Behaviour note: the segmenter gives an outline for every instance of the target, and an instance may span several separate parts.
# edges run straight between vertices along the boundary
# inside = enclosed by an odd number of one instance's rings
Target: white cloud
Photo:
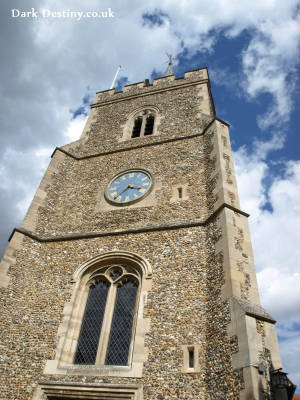
[[[300,216],[300,205],[298,200],[300,189],[299,177],[300,173],[300,162],[286,162],[271,171],[265,160],[259,158],[259,153],[250,155],[243,149],[239,149],[235,154],[237,178],[241,203],[241,208],[250,213],[249,221],[251,233],[259,286],[263,305],[279,320],[284,323],[291,323],[298,320],[299,272],[300,233],[298,224]],[[269,180],[268,186],[264,181],[267,176]]]
[[[84,128],[87,118],[87,117],[81,114],[74,119],[73,119],[69,122],[67,128],[65,133],[64,131],[64,136],[71,142],[79,139]]]
[[[253,235],[255,253],[257,266],[259,271],[258,276],[258,280],[261,287],[262,300],[266,307],[276,315],[281,322],[296,322],[299,318],[299,288],[300,276],[299,261],[300,239],[299,223],[300,217],[300,205],[298,200],[300,191],[299,177],[300,167],[300,162],[289,162],[285,164],[284,176],[275,176],[267,194],[268,200],[272,207],[273,211],[265,210],[260,210],[256,218],[251,224]]]
[[[299,391],[299,378],[300,362],[300,358],[298,353],[300,348],[300,339],[299,330],[294,330],[288,329],[279,325],[277,328],[277,332],[280,338],[281,338],[280,343],[281,354],[285,372],[289,373],[288,377],[291,379],[294,384],[297,384],[297,388]]]
[[[268,169],[268,165],[264,161],[259,159],[254,155],[251,156],[244,147],[238,150],[234,155],[238,187],[241,205],[241,209],[247,210],[251,215],[250,221],[259,217],[261,208],[265,205],[266,197],[265,188],[263,184],[263,179],[267,173]]]
[[[250,213],[249,223],[256,267],[258,272],[257,276],[262,305],[279,321],[278,329],[283,365],[286,371],[290,372],[289,378],[299,385],[299,330],[295,330],[295,326],[299,325],[299,296],[300,272],[299,265],[300,233],[299,229],[300,211],[299,197],[300,189],[300,162],[292,161],[286,162],[271,171],[264,158],[272,147],[262,143],[263,151],[259,153],[259,148],[257,144],[257,153],[249,154],[243,148],[238,150],[235,154],[237,178],[241,203],[241,208]],[[267,186],[265,182],[266,177],[271,181]]]
[[[270,258],[275,260],[275,265],[271,267],[264,267],[257,275],[259,288],[263,305],[271,314],[277,318],[280,323],[289,326],[298,321],[300,308],[299,303],[299,271],[287,271],[287,262],[284,266],[284,270],[282,272],[276,265],[276,261],[275,259],[276,255],[271,253]],[[268,245],[266,250],[268,250]]]
[[[296,11],[297,1],[293,0],[283,2],[275,1],[248,1],[244,2],[228,0],[221,2],[217,0],[208,2],[207,1],[179,2],[179,7],[171,9],[169,0],[161,1],[161,8],[169,13],[173,24],[173,29],[184,42],[185,47],[191,55],[200,50],[206,49],[211,51],[220,32],[227,37],[236,37],[243,31],[248,31],[250,38],[248,45],[241,54],[242,76],[241,84],[245,94],[252,100],[261,94],[270,94],[272,99],[272,105],[258,117],[258,123],[261,129],[266,129],[272,126],[281,126],[288,121],[292,108],[291,97],[294,87],[293,81],[297,80],[295,66],[299,56],[298,52],[300,27]],[[181,25],[182,15],[185,15],[185,21]],[[227,82],[225,77],[224,82],[225,86]]]
[[[246,80],[242,83],[247,94],[252,98],[262,93],[272,94],[272,104],[266,112],[258,117],[258,123],[261,129],[265,129],[271,126],[281,126],[288,121],[292,109],[291,96],[294,86],[288,78],[293,71],[294,59],[290,57],[290,51],[285,52],[282,48],[280,40],[275,42],[276,38],[272,37],[272,30],[270,27],[270,32],[259,32],[254,38],[244,52],[242,61]],[[298,32],[291,32],[291,36],[298,36]],[[291,37],[292,42],[295,38]]]
[[[129,81],[139,81],[149,77],[154,68],[161,71],[165,69],[166,51],[175,55],[185,48],[189,56],[200,50],[213,51],[216,40],[222,35],[234,37],[247,30],[249,36],[249,44],[242,54],[240,76],[244,76],[243,83],[244,93],[254,100],[260,93],[269,93],[273,99],[273,105],[260,116],[259,121],[261,128],[287,121],[291,110],[291,81],[289,77],[294,71],[298,51],[299,29],[296,12],[297,0],[278,1],[248,1],[226,0],[178,1],[175,8],[172,0],[152,0],[146,5],[137,0],[133,0],[130,5],[119,0],[114,2],[113,9],[117,18],[108,20],[85,20],[80,21],[52,19],[32,21],[17,21],[8,19],[10,4],[1,3],[4,35],[9,39],[3,50],[1,67],[2,85],[2,97],[3,129],[7,134],[1,137],[3,149],[17,135],[16,147],[19,143],[21,148],[45,144],[53,146],[60,144],[69,123],[69,110],[77,108],[88,86],[92,92],[108,88],[118,64],[123,66],[122,75],[128,77]],[[165,23],[152,29],[142,24],[142,14],[161,10],[169,17],[164,19]],[[62,8],[82,11],[99,9],[99,2],[94,0],[83,2],[66,0]],[[32,7],[61,10],[62,6],[59,0],[45,1],[32,0]],[[111,6],[111,1],[101,1],[101,10]]]
[[[23,151],[10,148],[6,149],[4,152],[0,166],[0,187],[4,193],[7,193],[7,201],[10,202],[9,206],[12,207],[16,220],[20,221],[25,214],[34,195],[40,181],[49,163],[51,154],[54,149],[41,147],[36,149],[30,149]]]

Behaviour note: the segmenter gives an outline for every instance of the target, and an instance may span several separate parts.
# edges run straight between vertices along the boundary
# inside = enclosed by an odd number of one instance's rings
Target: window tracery
[[[119,365],[128,365],[129,355],[136,309],[137,297],[139,285],[139,278],[136,273],[133,274],[131,268],[124,265],[113,265],[93,273],[87,284],[89,288],[75,355],[74,360],[74,364],[90,364]]]
[[[144,308],[152,282],[152,268],[148,261],[136,253],[120,250],[116,250],[100,254],[88,260],[82,264],[74,271],[71,282],[72,286],[70,301],[66,303],[63,312],[63,317],[57,333],[57,342],[55,358],[47,361],[45,366],[44,373],[54,375],[66,374],[73,375],[113,376],[126,377],[142,377],[143,371],[143,363],[147,358],[147,350],[145,346],[145,335],[150,327],[150,319],[144,317]],[[93,340],[87,339],[91,342],[84,345],[92,351],[82,350],[84,334],[81,334],[84,330],[88,332],[92,332]],[[126,341],[122,344],[123,336],[120,340],[120,315],[122,324],[125,324],[126,334]],[[96,324],[91,315],[94,307],[94,302],[103,304],[97,308]],[[95,327],[91,330],[86,327],[91,323]],[[102,318],[99,314],[99,308],[102,309]],[[98,295],[90,295],[94,290]],[[122,347],[121,353],[117,347]],[[93,306],[88,305],[90,301]],[[113,356],[111,349],[115,352]]]

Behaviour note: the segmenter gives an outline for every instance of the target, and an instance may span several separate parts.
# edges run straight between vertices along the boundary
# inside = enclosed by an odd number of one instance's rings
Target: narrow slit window
[[[139,137],[140,137],[142,124],[143,120],[143,118],[141,117],[137,117],[134,122],[134,126],[132,132],[132,138]]]
[[[182,199],[183,193],[182,189],[180,186],[178,189],[178,198],[181,199]]]
[[[107,296],[109,288],[109,284],[103,280],[90,286],[88,297],[84,314],[74,361],[75,364],[95,364],[96,357],[98,348],[98,344],[100,336],[105,309]]]
[[[194,369],[194,361],[195,363],[194,356],[194,348],[190,348],[188,349],[189,363],[189,367],[190,369]]]
[[[145,129],[144,131],[144,135],[151,135],[153,133],[154,123],[154,117],[153,115],[149,115],[146,119]]]

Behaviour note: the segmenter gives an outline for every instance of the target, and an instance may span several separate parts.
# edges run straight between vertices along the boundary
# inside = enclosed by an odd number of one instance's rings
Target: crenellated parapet
[[[101,103],[105,103],[117,101],[133,96],[138,95],[138,96],[151,94],[158,91],[165,90],[176,89],[177,87],[184,86],[194,85],[198,83],[202,83],[209,82],[208,73],[206,68],[202,68],[191,71],[185,72],[184,77],[175,78],[175,75],[171,75],[154,79],[152,85],[149,81],[149,79],[145,79],[145,81],[125,85],[123,91],[117,91],[115,88],[103,91],[97,92],[94,100],[91,108],[99,106]]]

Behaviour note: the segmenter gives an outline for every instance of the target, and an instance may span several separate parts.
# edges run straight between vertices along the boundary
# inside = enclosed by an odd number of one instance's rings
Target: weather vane
[[[167,62],[168,62],[168,66],[164,74],[164,76],[172,75],[174,74],[173,65],[173,61],[177,60],[178,59],[170,54],[166,53],[166,54],[169,59]]]

